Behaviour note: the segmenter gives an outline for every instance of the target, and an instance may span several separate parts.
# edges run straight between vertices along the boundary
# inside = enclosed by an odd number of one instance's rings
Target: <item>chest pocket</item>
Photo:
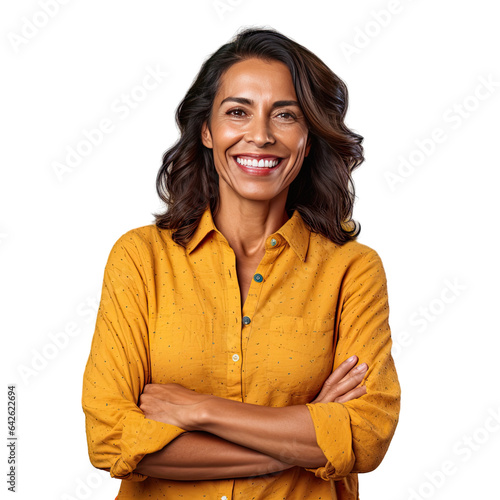
[[[295,404],[301,404],[308,402],[314,398],[331,372],[333,363],[334,319],[319,320],[300,317],[281,316],[271,319],[269,334],[267,358],[267,382],[271,388],[285,393],[292,398]]]

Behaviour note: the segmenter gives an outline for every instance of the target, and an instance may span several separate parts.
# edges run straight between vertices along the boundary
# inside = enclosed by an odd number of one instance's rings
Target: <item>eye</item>
[[[236,108],[227,111],[226,114],[238,117],[242,117],[246,114],[244,110],[240,108]]]
[[[276,116],[281,119],[287,121],[291,121],[296,119],[296,118],[295,114],[288,112],[281,112],[276,115]]]

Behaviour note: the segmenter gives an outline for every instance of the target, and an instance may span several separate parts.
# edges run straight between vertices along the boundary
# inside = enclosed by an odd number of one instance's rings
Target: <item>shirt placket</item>
[[[252,319],[258,311],[260,297],[273,263],[282,249],[278,249],[281,237],[272,235],[266,241],[266,252],[254,274],[245,303],[241,309],[241,296],[236,269],[236,260],[234,252],[224,239],[220,240],[220,251],[222,255],[224,284],[226,311],[231,312],[237,317],[228,321],[226,335],[226,355],[227,397],[243,402],[244,386],[244,365],[245,361],[244,354],[246,345],[252,329]],[[235,480],[228,479],[219,481],[217,498],[221,500],[233,500]]]
[[[218,493],[216,498],[219,500],[232,500],[233,498],[233,493],[235,480],[229,479],[225,480],[221,480],[219,483]]]
[[[256,325],[254,321],[258,321],[262,295],[268,285],[268,280],[275,261],[283,249],[280,244],[281,240],[279,235],[272,235],[267,238],[265,246],[266,251],[253,276],[245,304],[243,306],[242,313],[241,330],[242,374],[244,374],[246,362],[245,355],[247,348],[249,339],[253,329]],[[245,378],[242,376],[242,394],[246,394],[245,382]]]
[[[224,304],[220,304],[224,314],[226,315],[225,322],[226,327],[224,333],[225,342],[223,353],[225,357],[226,375],[226,397],[235,400],[242,401],[242,384],[241,363],[242,359],[241,340],[241,306],[240,293],[237,276],[235,256],[234,252],[226,241],[222,239],[220,247],[223,265],[222,274],[224,277],[223,289],[224,293]]]

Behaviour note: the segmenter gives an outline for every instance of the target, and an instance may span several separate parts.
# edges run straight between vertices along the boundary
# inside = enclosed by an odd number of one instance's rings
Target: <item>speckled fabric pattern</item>
[[[84,375],[83,397],[89,453],[93,465],[122,480],[118,499],[288,499],[327,499],[354,500],[358,498],[358,473],[374,469],[384,457],[398,421],[400,389],[391,351],[386,275],[380,258],[374,250],[354,240],[339,246],[320,235],[310,232],[297,211],[280,229],[267,238],[265,255],[257,268],[245,304],[241,304],[234,252],[215,226],[208,208],[186,249],[173,242],[170,232],[150,225],[131,230],[118,239],[112,249],[105,269],[101,300],[91,351]],[[144,455],[159,450],[184,431],[180,428],[146,419],[136,404],[146,383],[178,383],[192,390],[250,403],[277,407],[307,403],[316,431],[317,441],[329,462],[317,469],[293,468],[282,472],[251,478],[204,481],[174,481],[142,476],[133,470]],[[354,354],[369,365],[364,381],[368,394],[347,403],[310,404],[333,368]]]

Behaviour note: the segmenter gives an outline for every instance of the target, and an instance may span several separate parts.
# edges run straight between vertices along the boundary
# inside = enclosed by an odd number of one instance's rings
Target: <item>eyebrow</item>
[[[235,102],[241,104],[251,105],[255,102],[251,99],[240,97],[228,97],[221,101],[220,107],[226,102],[230,101]],[[282,101],[277,101],[272,104],[272,108],[287,106],[295,106],[300,107],[299,103],[294,100],[280,100]]]

